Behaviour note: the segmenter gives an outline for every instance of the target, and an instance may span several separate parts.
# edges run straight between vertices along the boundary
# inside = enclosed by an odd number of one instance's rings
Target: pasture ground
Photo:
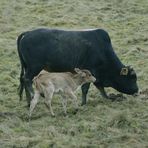
[[[57,148],[85,147],[99,148],[144,148],[148,147],[148,63],[148,0],[68,0],[0,0],[0,147],[3,148],[46,148],[50,147]],[[16,48],[16,39],[19,34],[24,31],[34,29],[42,26],[52,28],[67,28],[71,29],[102,28],[109,32],[115,51],[125,65],[132,65],[136,71],[138,76],[138,83],[141,93],[136,97],[124,95],[125,99],[122,101],[119,100],[113,101],[103,99],[97,89],[93,85],[89,91],[87,105],[80,108],[76,115],[73,114],[73,107],[70,101],[68,105],[68,117],[63,117],[63,111],[59,96],[55,96],[53,100],[53,108],[56,114],[55,118],[51,117],[43,103],[43,98],[37,106],[33,114],[32,121],[28,124],[28,111],[26,107],[26,99],[19,103],[19,99],[17,95],[17,89],[19,82],[20,64]],[[106,92],[116,94],[119,93],[112,89],[108,88]],[[79,100],[79,105],[81,102],[81,93],[80,89],[77,93]]]

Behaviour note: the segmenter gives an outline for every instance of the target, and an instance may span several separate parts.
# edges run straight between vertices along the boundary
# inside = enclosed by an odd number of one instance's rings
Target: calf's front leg
[[[65,117],[67,114],[67,96],[65,94],[61,94],[62,98],[61,96],[62,105],[64,110]]]
[[[72,92],[74,91],[68,91],[67,94],[72,100],[73,103],[75,108],[75,112],[79,111],[78,110],[78,104],[76,95]]]

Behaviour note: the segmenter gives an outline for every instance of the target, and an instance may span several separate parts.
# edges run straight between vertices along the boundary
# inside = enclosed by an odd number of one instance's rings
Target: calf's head
[[[80,68],[76,68],[74,69],[77,74],[77,75],[81,80],[83,84],[86,83],[92,83],[90,82],[94,83],[96,80],[96,78],[92,75],[90,71],[85,69],[83,70],[78,69]]]
[[[112,82],[113,88],[114,88],[119,91],[130,95],[134,94],[138,92],[137,79],[136,73],[135,73],[134,69],[129,66],[125,67],[123,67],[118,75],[114,78],[113,79],[113,84]]]

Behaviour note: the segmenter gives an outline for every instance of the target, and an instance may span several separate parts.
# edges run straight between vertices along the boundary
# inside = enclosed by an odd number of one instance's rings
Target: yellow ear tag
[[[127,75],[128,73],[128,68],[122,68],[120,74],[121,75]]]

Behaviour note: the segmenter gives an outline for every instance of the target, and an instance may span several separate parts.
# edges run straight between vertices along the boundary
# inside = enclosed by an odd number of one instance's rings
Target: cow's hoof
[[[29,108],[30,108],[30,103],[28,103],[26,107]]]
[[[86,102],[82,102],[81,105],[82,106],[86,105]]]
[[[55,117],[55,114],[50,115],[53,117]]]
[[[76,108],[73,112],[73,114],[77,114],[78,110],[78,108]]]

